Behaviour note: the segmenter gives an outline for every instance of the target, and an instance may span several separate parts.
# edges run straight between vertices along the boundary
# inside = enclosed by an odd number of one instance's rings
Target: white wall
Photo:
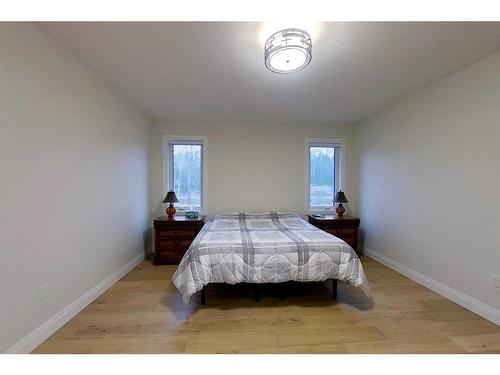
[[[32,24],[3,24],[0,28],[0,351],[4,351],[84,293],[143,251],[148,212],[147,164],[148,119]],[[39,301],[39,286],[47,284],[48,299]]]
[[[304,213],[305,203],[305,169],[306,165],[305,144],[307,138],[346,138],[346,175],[345,188],[347,196],[353,201],[350,205],[351,211],[355,206],[355,196],[349,190],[353,185],[353,173],[351,169],[352,149],[352,126],[338,126],[326,124],[273,124],[246,122],[189,123],[174,123],[158,120],[153,123],[150,138],[150,202],[151,218],[164,214],[162,184],[162,135],[178,135],[207,136],[208,153],[207,200],[208,214],[213,215],[221,212],[258,211],[280,210]]]
[[[398,263],[446,285],[495,309],[500,309],[500,290],[491,287],[490,274],[500,274],[500,52],[486,58],[356,126],[356,135],[358,155],[359,210],[366,247]]]

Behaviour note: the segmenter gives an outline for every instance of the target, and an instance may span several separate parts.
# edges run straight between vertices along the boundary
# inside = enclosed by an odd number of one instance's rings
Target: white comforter
[[[296,214],[283,214],[270,212],[257,214],[242,213],[238,214],[220,214],[208,220],[182,259],[173,277],[173,282],[182,295],[185,303],[189,303],[190,297],[209,283],[226,283],[233,284],[241,282],[254,283],[278,283],[292,280],[299,281],[321,281],[329,279],[337,279],[358,287],[368,297],[370,293],[368,283],[359,258],[350,246],[342,240],[311,225]]]

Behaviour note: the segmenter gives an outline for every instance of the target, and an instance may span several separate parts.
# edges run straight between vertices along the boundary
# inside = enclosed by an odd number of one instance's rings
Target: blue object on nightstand
[[[197,219],[198,217],[198,211],[195,211],[191,210],[189,211],[185,211],[185,217],[189,219]]]

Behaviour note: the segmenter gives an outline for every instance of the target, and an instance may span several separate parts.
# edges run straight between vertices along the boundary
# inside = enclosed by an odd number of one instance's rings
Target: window
[[[188,209],[202,210],[205,208],[203,203],[204,163],[204,146],[205,142],[203,137],[194,138],[192,137],[165,137],[164,145],[166,172],[166,180],[164,184],[164,196],[168,190],[174,190],[179,201],[175,205],[179,210]]]
[[[308,162],[308,206],[309,210],[325,210],[333,208],[333,200],[337,191],[342,188],[341,179],[341,168],[342,148],[343,140],[308,140],[307,144]]]

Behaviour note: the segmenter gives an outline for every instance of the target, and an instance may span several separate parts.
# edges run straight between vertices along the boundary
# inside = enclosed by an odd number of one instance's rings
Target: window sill
[[[191,211],[191,209],[177,208],[176,209],[176,214],[183,215],[184,215],[186,211]],[[197,211],[200,216],[203,215],[204,215],[204,211],[201,209],[194,209],[194,211]]]
[[[336,209],[335,207],[321,208],[316,208],[310,207],[308,211],[309,214],[313,214],[317,213],[321,214],[334,214],[336,213]]]

